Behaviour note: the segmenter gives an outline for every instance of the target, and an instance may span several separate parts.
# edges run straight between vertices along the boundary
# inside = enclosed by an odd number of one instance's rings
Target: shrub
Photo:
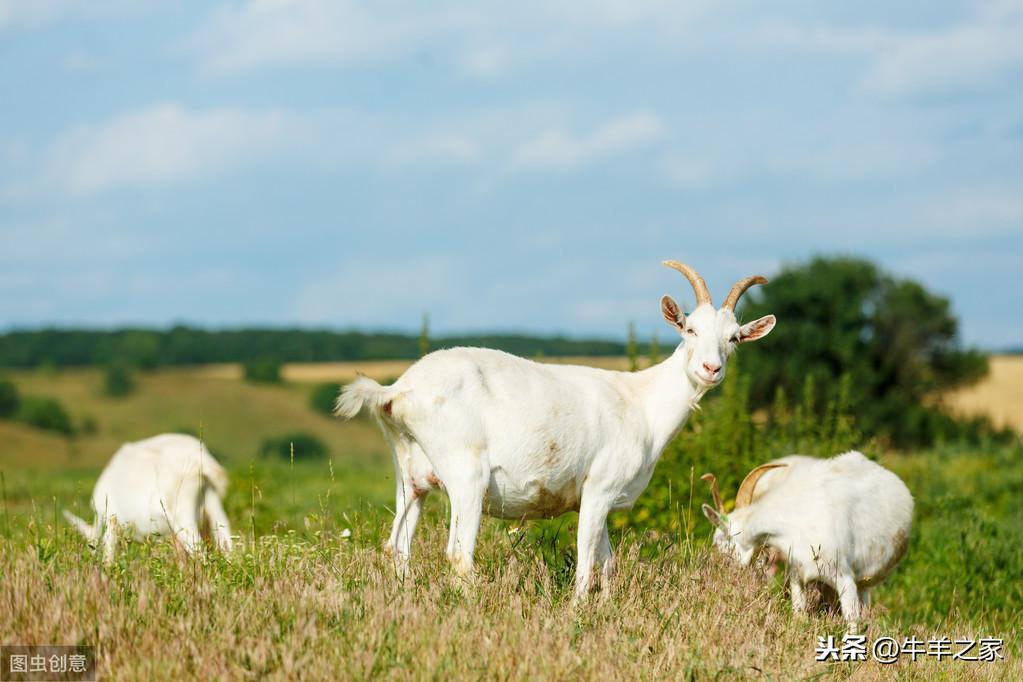
[[[17,390],[12,381],[0,379],[0,418],[10,417],[16,413],[19,402],[19,398]]]
[[[133,392],[135,385],[135,381],[129,368],[123,363],[115,362],[106,367],[104,373],[104,393],[109,396],[116,397],[123,397]]]
[[[74,435],[74,429],[71,418],[60,402],[52,398],[33,396],[28,396],[21,400],[16,415],[18,420],[40,429],[54,431],[66,435]]]
[[[98,433],[99,427],[97,419],[92,415],[86,415],[81,418],[79,423],[78,432],[85,435],[94,435]]]
[[[276,384],[281,382],[281,363],[273,358],[264,358],[244,364],[244,376],[247,381],[258,383],[267,383]]]
[[[337,397],[341,388],[341,384],[334,382],[328,382],[315,385],[310,395],[310,407],[316,412],[331,416],[333,415],[334,408]]]
[[[306,459],[317,459],[327,456],[329,452],[325,443],[314,435],[302,432],[297,432],[265,439],[261,445],[260,454],[265,457],[279,457],[289,461],[294,447],[294,456],[295,460]]]

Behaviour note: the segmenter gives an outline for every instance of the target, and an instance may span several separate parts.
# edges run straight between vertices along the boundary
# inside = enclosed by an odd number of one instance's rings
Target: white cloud
[[[86,2],[79,0],[0,0],[0,31],[16,28],[36,28],[74,16],[89,15],[106,15],[137,11],[153,4],[151,1],[134,0],[90,0]]]
[[[615,154],[626,152],[646,145],[662,136],[665,127],[657,116],[648,112],[640,112],[609,122],[587,135],[579,135],[559,129],[546,130],[518,147],[513,154],[512,160],[515,167],[526,168],[571,169],[589,161]]]
[[[0,0],[0,30],[11,27],[20,26],[35,26],[51,22],[66,14],[76,11],[82,3],[71,0]]]
[[[427,133],[420,138],[412,138],[399,142],[385,155],[384,162],[397,167],[426,163],[441,164],[447,163],[466,164],[477,161],[481,154],[480,142],[470,135],[454,133]]]
[[[706,125],[675,144],[665,154],[661,166],[662,173],[670,184],[692,191],[701,191],[735,183],[774,178],[798,178],[803,182],[815,184],[837,184],[911,177],[941,160],[942,149],[932,130],[908,129],[900,122],[860,114],[864,117],[858,121],[856,116],[817,122],[794,131],[783,122],[742,128],[727,120],[718,125]],[[766,137],[759,133],[765,128],[773,128],[774,134]]]
[[[952,91],[985,89],[1000,85],[1023,68],[1023,5],[1017,0],[991,0],[981,4],[976,16],[938,28],[912,31],[870,26],[842,26],[784,24],[770,23],[754,29],[754,44],[770,49],[787,48],[863,56],[869,62],[862,82],[867,91],[888,95],[914,95]]]
[[[260,154],[280,143],[286,128],[284,116],[274,113],[254,113],[227,109],[204,112],[189,112],[176,105],[169,104],[117,117],[101,125],[80,127],[60,137],[51,148],[45,172],[47,180],[76,195],[90,194],[118,187],[144,185],[189,179]]]
[[[866,87],[882,93],[912,94],[964,89],[971,90],[987,88],[1001,84],[1009,74],[1023,69],[1023,15],[993,17],[987,14],[976,23],[933,33],[909,36],[895,42],[892,47],[882,50],[865,80]]]
[[[927,197],[920,202],[918,211],[921,220],[928,228],[946,234],[965,236],[1013,231],[1017,233],[1023,231],[1023,192],[1020,187],[995,187],[990,186],[960,188]]]
[[[864,131],[851,131],[849,135],[815,145],[808,145],[798,150],[779,150],[772,159],[767,160],[767,168],[772,172],[804,177],[820,182],[840,182],[862,180],[877,180],[909,176],[933,163],[938,157],[939,153],[935,145],[925,140],[901,138],[884,133],[856,135]]]
[[[376,63],[411,55],[449,58],[466,75],[490,78],[516,65],[531,64],[556,55],[571,57],[599,52],[605,40],[601,39],[630,29],[641,33],[647,39],[669,35],[674,38],[715,4],[702,1],[679,3],[662,0],[603,0],[598,2],[526,0],[518,3],[494,2],[458,3],[441,1],[425,3],[397,0],[365,4],[350,0],[249,0],[243,4],[219,8],[186,40],[186,48],[197,55],[205,69],[220,74],[236,73],[273,65],[313,63],[354,64]]]
[[[766,23],[753,31],[754,45],[765,49],[795,49],[825,52],[869,55],[887,49],[893,48],[898,41],[898,37],[888,30],[877,28],[839,28],[823,25],[806,26],[795,24]]]
[[[707,155],[699,154],[688,151],[669,153],[662,162],[662,169],[664,176],[670,184],[680,188],[695,191],[702,191],[735,179],[739,174],[739,170],[730,164],[724,164],[718,159],[712,159]]]
[[[366,4],[349,0],[251,0],[240,7],[223,7],[213,13],[203,26],[189,39],[189,45],[204,56],[208,68],[215,72],[230,73],[273,64],[331,62],[347,62],[377,59],[411,47],[421,38],[441,30],[451,19],[441,11],[396,11],[395,3]]]
[[[491,183],[507,176],[508,169],[579,169],[590,163],[644,146],[662,136],[663,126],[658,116],[644,111],[610,121],[587,134],[570,132],[573,115],[540,106],[481,112],[433,121],[411,116],[386,116],[343,110],[304,114],[291,111],[254,111],[242,109],[190,110],[178,104],[163,104],[72,129],[57,136],[43,151],[24,150],[8,154],[9,180],[0,190],[0,198],[19,199],[58,195],[89,196],[125,187],[157,187],[204,180],[243,168],[294,162],[308,169],[358,168],[386,173],[421,167],[439,170],[449,167],[476,167],[476,179],[490,178]]]

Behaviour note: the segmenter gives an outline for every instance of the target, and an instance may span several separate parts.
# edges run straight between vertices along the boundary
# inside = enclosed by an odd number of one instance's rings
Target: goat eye
[[[688,328],[685,332],[694,336],[698,336],[697,332],[693,329],[692,328]]]

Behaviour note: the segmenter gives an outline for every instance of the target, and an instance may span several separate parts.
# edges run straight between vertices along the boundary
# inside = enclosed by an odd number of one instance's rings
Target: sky
[[[631,319],[641,336],[671,336],[659,313],[659,296],[669,292],[688,308],[694,297],[682,277],[658,264],[665,259],[685,260],[703,274],[718,300],[740,276],[773,273],[818,254],[856,254],[951,299],[965,343],[991,349],[1023,345],[1018,286],[1023,258],[1023,0],[830,3],[630,0],[489,2],[301,0],[158,2],[151,0],[0,0],[0,330],[43,326],[291,325],[416,331],[425,312],[435,333],[502,330],[622,338]]]

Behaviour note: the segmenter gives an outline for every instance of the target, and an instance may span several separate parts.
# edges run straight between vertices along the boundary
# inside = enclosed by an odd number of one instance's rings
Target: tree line
[[[187,326],[175,326],[169,329],[128,328],[108,330],[79,328],[55,328],[11,331],[0,335],[0,367],[12,368],[102,366],[118,363],[141,369],[223,362],[249,363],[267,359],[283,362],[310,362],[409,359],[419,358],[422,351],[422,335],[352,331],[313,330],[297,328],[265,328],[213,330]],[[525,357],[577,355],[610,356],[625,354],[625,344],[618,341],[504,334],[443,336],[429,341],[431,349],[465,345],[495,348]]]

